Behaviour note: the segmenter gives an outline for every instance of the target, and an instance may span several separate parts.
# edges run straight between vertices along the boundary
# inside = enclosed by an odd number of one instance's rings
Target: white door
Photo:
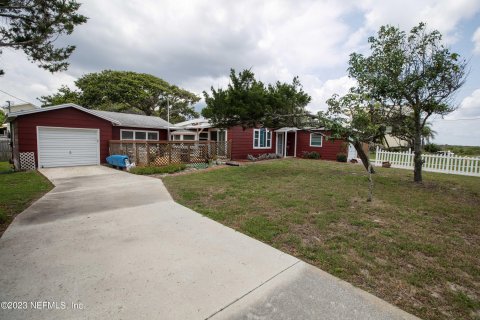
[[[281,156],[284,156],[284,133],[277,133],[276,140],[276,153]]]
[[[38,167],[42,168],[51,167],[75,166],[82,165],[95,165],[100,164],[99,145],[99,129],[62,128],[48,127],[38,127],[37,134],[38,158]]]
[[[348,153],[347,160],[350,161],[352,159],[356,159],[358,157],[357,152],[354,146],[352,145],[354,144],[349,144],[348,149]]]

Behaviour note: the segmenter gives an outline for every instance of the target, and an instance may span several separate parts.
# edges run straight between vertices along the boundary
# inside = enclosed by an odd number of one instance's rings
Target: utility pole
[[[167,95],[167,123],[168,123],[167,128],[167,141],[170,141],[170,112],[169,99]]]
[[[10,113],[11,104],[12,102],[7,100],[6,103],[8,104],[7,107],[7,111],[8,109],[7,113]]]

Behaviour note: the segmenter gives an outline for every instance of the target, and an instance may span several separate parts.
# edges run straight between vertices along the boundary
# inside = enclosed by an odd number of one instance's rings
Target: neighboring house
[[[50,167],[99,164],[104,162],[109,153],[109,140],[147,140],[158,141],[167,139],[167,130],[170,124],[164,120],[158,117],[92,110],[73,104],[64,104],[56,106],[15,112],[7,114],[7,121],[12,127],[13,158],[16,168],[20,168],[20,156],[30,157],[30,161],[35,160],[35,167]]]
[[[177,124],[173,127],[171,132],[172,140],[202,140],[231,141],[231,157],[235,160],[246,159],[248,155],[256,156],[267,153],[275,153],[285,157],[302,157],[305,152],[319,152],[321,159],[329,160],[336,160],[337,154],[342,153],[348,154],[348,159],[358,158],[355,149],[352,147],[347,148],[345,141],[328,139],[330,133],[322,128],[306,128],[302,129],[296,128],[282,128],[278,129],[258,128],[244,128],[237,126],[223,130],[214,127],[205,119],[195,119]]]
[[[389,148],[408,147],[409,144],[408,141],[404,140],[401,139],[388,134],[387,133],[384,137],[383,142],[384,147]]]
[[[24,103],[26,104],[22,104],[12,105],[5,108],[4,111],[6,114],[9,113],[19,112],[21,111],[38,109],[39,107],[29,103]],[[0,139],[9,139],[10,133],[10,128],[9,123],[0,124]]]

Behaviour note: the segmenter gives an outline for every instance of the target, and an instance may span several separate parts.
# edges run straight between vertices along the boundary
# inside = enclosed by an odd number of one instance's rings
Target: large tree
[[[354,52],[350,57],[349,75],[358,81],[358,90],[380,104],[389,111],[389,125],[393,128],[392,135],[405,137],[414,142],[414,182],[422,182],[422,134],[429,118],[433,115],[445,115],[456,109],[453,103],[453,95],[463,84],[465,80],[466,61],[457,54],[450,51],[442,42],[442,36],[437,30],[429,31],[423,22],[407,33],[394,26],[382,26],[378,32],[377,36],[369,38],[371,53],[367,56]]]
[[[239,125],[245,128],[260,126],[277,128],[284,126],[295,126],[305,119],[308,119],[308,113],[305,109],[306,105],[310,102],[311,98],[308,94],[303,91],[300,81],[295,77],[291,83],[285,83],[277,82],[273,84],[266,85],[262,82],[256,79],[254,73],[250,70],[245,70],[237,74],[235,70],[231,69],[230,76],[230,82],[226,88],[221,88],[217,89],[211,88],[211,94],[204,92],[206,106],[202,111],[202,115],[210,120],[216,126],[223,128]]]
[[[0,25],[0,49],[7,47],[22,51],[27,55],[29,59],[36,63],[41,67],[51,72],[66,70],[68,66],[67,60],[75,49],[75,46],[69,45],[58,48],[53,45],[58,36],[71,34],[76,26],[86,22],[87,18],[77,12],[80,6],[80,4],[73,0],[0,0],[0,17],[2,21]],[[0,74],[3,74],[3,70],[0,70]]]
[[[102,110],[150,115],[155,115],[167,119],[167,105],[170,105],[170,121],[174,123],[198,116],[192,105],[200,100],[198,96],[186,90],[180,88],[152,75],[134,72],[105,70],[99,73],[91,73],[83,76],[74,83],[79,90],[72,90],[65,86],[60,88],[58,92],[49,96],[44,96],[39,99],[43,106],[53,105],[70,102],[79,104],[87,108]]]

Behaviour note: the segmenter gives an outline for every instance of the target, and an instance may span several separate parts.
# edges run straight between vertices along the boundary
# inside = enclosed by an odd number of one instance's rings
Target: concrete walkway
[[[46,169],[41,170],[55,185],[54,189],[18,216],[0,240],[0,301],[23,302],[16,305],[1,304],[0,319],[281,319],[413,319],[414,317],[379,299],[273,248],[204,217],[197,213],[174,202],[160,180],[147,177],[137,176],[103,167],[85,167]],[[27,310],[9,310],[4,307],[19,307]]]

